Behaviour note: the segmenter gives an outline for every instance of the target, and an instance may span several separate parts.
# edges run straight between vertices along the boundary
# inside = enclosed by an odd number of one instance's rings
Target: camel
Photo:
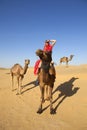
[[[60,58],[60,65],[63,61],[64,62],[66,63],[66,67],[68,67],[68,62],[71,61],[74,55],[70,55],[69,59],[68,57],[64,57]]]
[[[40,66],[38,77],[40,90],[41,92],[41,98],[40,105],[38,109],[37,113],[40,114],[43,112],[42,107],[42,106],[45,101],[46,100],[51,100],[50,101],[50,114],[54,114],[55,113],[53,108],[52,99],[52,91],[54,86],[55,78],[55,72],[56,74],[55,69],[53,63],[51,63],[52,59],[51,57],[51,53],[47,52],[42,51],[44,50],[39,49],[36,51],[36,55],[39,56],[40,60],[41,58],[41,68]],[[46,99],[45,98],[45,89],[46,91]],[[48,95],[48,89],[49,91],[49,98]]]
[[[28,68],[28,64],[30,64],[30,60],[29,59],[25,60],[25,65],[23,69],[22,66],[19,64],[13,64],[15,65],[11,68],[10,73],[11,71],[12,81],[12,90],[13,92],[14,82],[14,76],[18,77],[17,78],[17,81],[18,85],[17,94],[21,94],[22,81],[24,77],[24,74],[26,74]]]

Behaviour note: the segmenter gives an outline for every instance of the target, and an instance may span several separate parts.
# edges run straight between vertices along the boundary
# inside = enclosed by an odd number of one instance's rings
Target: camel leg
[[[66,67],[68,67],[68,62],[66,62]]]
[[[18,80],[18,94],[21,94],[22,84],[23,77],[19,77]]]
[[[43,104],[45,100],[44,99],[44,85],[43,87],[41,86],[40,85],[41,95],[40,105],[37,112],[37,113],[41,114],[42,112],[42,104]]]
[[[53,109],[53,105],[52,101],[53,101],[52,97],[52,93],[53,87],[50,87],[49,90],[50,104],[50,114],[55,114],[55,110]]]
[[[19,93],[19,77],[18,75],[17,80],[18,87],[17,90],[17,96]]]
[[[48,89],[49,86],[47,84],[46,89],[46,100],[49,100]]]
[[[14,76],[12,74],[12,90],[13,92],[14,84]]]
[[[59,65],[61,65],[61,62],[59,62]]]
[[[50,114],[52,110],[53,109],[52,98],[52,89],[54,88],[50,87],[49,89],[49,93],[50,103]]]
[[[19,94],[21,94],[22,84],[22,77],[20,77],[19,80]]]

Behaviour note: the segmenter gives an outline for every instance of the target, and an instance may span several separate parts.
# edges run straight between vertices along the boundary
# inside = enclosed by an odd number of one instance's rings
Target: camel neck
[[[70,62],[72,59],[72,57],[70,57],[69,60]]]
[[[28,66],[29,65],[25,64],[24,69],[24,74],[25,74],[28,68]]]

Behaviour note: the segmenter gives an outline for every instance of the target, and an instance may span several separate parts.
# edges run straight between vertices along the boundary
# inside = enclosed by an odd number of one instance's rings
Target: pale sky
[[[31,63],[30,62],[30,66],[33,66],[38,58],[35,53],[35,52],[38,48],[43,49],[45,39],[55,39],[57,40],[56,44],[53,49],[53,53],[52,58],[53,56],[53,61],[59,64],[59,59],[64,56],[70,56],[70,54],[74,54],[75,55],[73,59],[70,63],[72,65],[87,64],[87,1],[85,0],[0,0],[0,67],[10,67],[14,64],[17,63],[21,63],[19,64],[24,65],[24,60],[26,59],[30,59]]]

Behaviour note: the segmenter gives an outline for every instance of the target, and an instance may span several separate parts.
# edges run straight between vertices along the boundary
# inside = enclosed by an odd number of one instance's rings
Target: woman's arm
[[[56,42],[56,40],[48,40],[50,41],[52,46],[54,46]]]

